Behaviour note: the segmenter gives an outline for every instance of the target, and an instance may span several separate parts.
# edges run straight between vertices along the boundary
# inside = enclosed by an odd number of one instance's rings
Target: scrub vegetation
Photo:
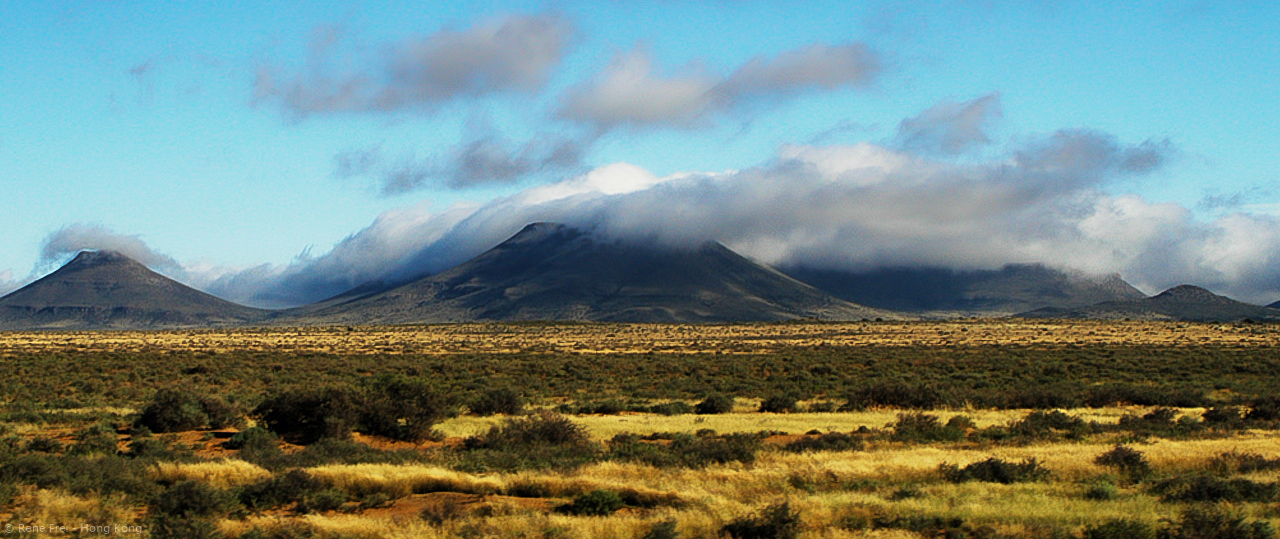
[[[1280,334],[1268,325],[1079,324],[998,321],[932,323],[772,324],[729,326],[642,326],[595,324],[531,324],[201,332],[0,334],[0,387],[8,395],[0,413],[0,498],[5,525],[24,526],[125,526],[151,537],[301,538],[498,537],[739,538],[944,537],[975,538],[1272,538],[1280,519]],[[495,336],[491,343],[471,344],[484,329]]]

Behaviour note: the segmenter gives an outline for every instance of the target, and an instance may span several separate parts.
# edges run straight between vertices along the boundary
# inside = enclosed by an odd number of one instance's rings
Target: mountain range
[[[785,273],[753,261],[716,242],[677,247],[636,240],[611,239],[556,223],[533,223],[495,247],[451,269],[394,286],[371,282],[310,306],[275,311],[252,308],[225,301],[169,279],[120,254],[108,251],[85,251],[54,272],[0,299],[0,330],[37,329],[146,329],[261,325],[394,324],[477,321],[544,320],[640,322],[755,322],[806,319],[833,320],[896,319],[970,315],[1121,319],[1168,319],[1205,321],[1280,320],[1280,310],[1238,302],[1193,286],[1181,286],[1149,298],[1116,275],[1095,277],[1033,265],[1013,265],[997,270],[963,272],[939,269],[883,269],[858,273],[788,267]]]
[[[1255,305],[1237,301],[1214,293],[1206,289],[1190,285],[1179,285],[1150,298],[1109,301],[1083,307],[1065,309],[1061,308],[1045,308],[1019,314],[1023,317],[1116,320],[1122,319],[1139,320],[1172,320],[1201,322],[1280,321],[1280,309]]]

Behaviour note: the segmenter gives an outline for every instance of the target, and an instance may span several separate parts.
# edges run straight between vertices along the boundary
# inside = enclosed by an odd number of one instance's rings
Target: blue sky
[[[159,270],[221,295],[261,305],[293,304],[381,274],[436,271],[515,231],[512,220],[553,218],[597,224],[625,234],[640,213],[618,209],[645,195],[656,205],[700,212],[695,220],[658,213],[652,220],[695,229],[763,261],[860,268],[881,264],[985,267],[1024,261],[1121,275],[1148,290],[1189,279],[1257,302],[1280,298],[1280,280],[1273,270],[1279,214],[1280,36],[1276,4],[1248,2],[1069,2],[1057,7],[998,1],[875,2],[619,1],[606,2],[219,2],[6,2],[0,5],[0,293],[47,272],[79,249],[133,246]],[[788,163],[800,163],[843,184],[852,202],[820,222],[787,218],[782,192],[815,179],[787,176]],[[892,206],[898,229],[870,227],[855,201],[896,200],[920,181],[934,194],[959,188],[952,201],[973,197],[974,211],[1000,216],[977,225],[973,215],[923,203]],[[301,276],[325,283],[304,294],[285,293]],[[556,185],[576,194],[553,208],[543,198]],[[964,230],[997,239],[951,249]],[[649,228],[643,233],[685,238],[690,231]],[[993,189],[1010,176],[1027,179],[1008,192]],[[773,223],[749,234],[739,221]],[[1045,154],[1072,161],[1041,168]],[[859,172],[874,168],[886,174],[873,182]],[[617,188],[634,179],[647,188]]]

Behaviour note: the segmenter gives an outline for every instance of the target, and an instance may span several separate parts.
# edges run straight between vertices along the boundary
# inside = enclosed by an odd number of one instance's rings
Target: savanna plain
[[[165,538],[371,538],[448,537],[607,538],[1272,538],[1280,516],[1280,326],[1265,324],[989,320],[721,325],[661,325],[528,323],[121,332],[0,333],[0,524],[8,536],[107,535]]]

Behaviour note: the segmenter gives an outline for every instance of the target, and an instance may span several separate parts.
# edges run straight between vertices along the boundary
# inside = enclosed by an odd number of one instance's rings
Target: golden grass
[[[755,403],[740,407],[744,411],[726,414],[665,416],[654,414],[594,415],[574,416],[573,421],[584,427],[595,440],[607,440],[620,433],[648,434],[658,432],[674,432],[693,433],[701,429],[712,429],[719,433],[773,431],[801,434],[813,429],[829,432],[849,432],[864,426],[870,428],[883,428],[895,422],[901,410],[878,409],[859,412],[777,414],[754,413],[759,400],[738,399],[739,403],[746,401]],[[954,416],[963,415],[970,417],[979,428],[1007,424],[1024,418],[1032,411],[1023,409],[995,410],[980,409],[934,410],[925,412],[937,416],[944,423]],[[449,437],[462,437],[481,434],[504,420],[503,416],[478,417],[472,416],[459,416],[440,423],[436,428]],[[1086,421],[1115,425],[1125,413],[1140,414],[1148,412],[1151,407],[1132,407],[1088,408],[1063,410],[1070,415],[1077,416]],[[1199,408],[1182,409],[1181,414],[1197,417],[1204,411]]]
[[[885,346],[1086,345],[1148,345],[1197,346],[1208,344],[1268,347],[1280,344],[1280,332],[1270,327],[1166,322],[1073,321],[985,319],[940,321],[698,325],[692,324],[526,324],[478,323],[413,326],[265,328],[99,332],[84,331],[44,332],[0,332],[0,356],[16,352],[99,351],[139,352],[180,349],[214,351],[279,351],[351,354],[443,354],[470,353],[500,354],[538,352],[593,354],[674,353],[764,353],[784,347],[837,346]]]
[[[116,495],[103,498],[95,496],[85,497],[76,496],[59,490],[27,489],[20,493],[13,502],[17,509],[11,521],[16,524],[47,526],[64,526],[70,529],[79,529],[83,526],[118,526],[133,525],[136,518],[136,509],[128,504],[124,495]]]
[[[222,489],[227,489],[255,482],[268,477],[272,474],[267,470],[245,461],[224,459],[215,461],[192,463],[158,463],[154,469],[153,476],[157,481],[169,483],[186,480],[203,482]]]
[[[854,515],[959,517],[974,525],[988,525],[1006,534],[1026,536],[1046,526],[1072,530],[1112,518],[1135,518],[1155,525],[1161,518],[1176,518],[1183,505],[1163,503],[1137,488],[1121,487],[1115,500],[1087,501],[1083,492],[1112,472],[1093,463],[1094,457],[1114,447],[1108,443],[1057,442],[1019,447],[976,448],[951,445],[904,446],[888,443],[864,451],[793,454],[766,450],[752,465],[734,464],[696,469],[658,469],[634,463],[603,462],[573,470],[486,474],[468,474],[421,465],[352,465],[315,467],[308,471],[355,495],[381,491],[399,497],[415,492],[443,491],[480,494],[510,494],[522,487],[564,500],[592,489],[628,490],[669,501],[677,496],[683,503],[623,511],[610,517],[579,517],[547,512],[497,499],[484,511],[433,525],[415,515],[382,516],[332,513],[279,520],[268,516],[220,523],[228,537],[237,537],[254,527],[282,526],[293,521],[330,532],[389,539],[471,536],[546,538],[635,538],[665,519],[675,519],[682,537],[715,537],[726,522],[786,500],[802,515],[803,538],[840,539],[857,538],[902,539],[919,536],[899,530],[852,530],[840,528]],[[1130,446],[1144,453],[1154,467],[1165,472],[1206,470],[1210,461],[1224,452],[1257,453],[1269,458],[1280,458],[1280,433],[1256,431],[1225,439],[1193,440],[1158,440]],[[950,484],[939,480],[937,469],[942,462],[963,465],[993,456],[1014,461],[1034,457],[1054,473],[1047,482],[1006,485],[983,483]],[[1280,513],[1259,504],[1238,505],[1243,514],[1280,524]],[[919,496],[896,500],[891,495],[904,485],[916,485]],[[1274,482],[1280,472],[1263,472],[1253,477]]]
[[[507,487],[506,482],[496,477],[481,477],[437,467],[413,465],[369,464],[331,465],[307,469],[310,473],[357,497],[380,491],[394,498],[404,497],[414,493],[439,492],[454,492],[476,494],[492,494],[504,491]]]

